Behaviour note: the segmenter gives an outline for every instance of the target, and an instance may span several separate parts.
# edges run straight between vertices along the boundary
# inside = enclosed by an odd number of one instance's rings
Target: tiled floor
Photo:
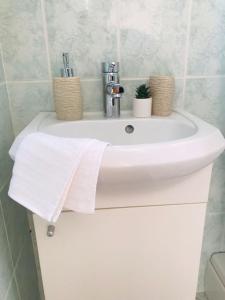
[[[199,293],[196,298],[196,300],[207,300],[207,299],[204,294],[205,293]]]

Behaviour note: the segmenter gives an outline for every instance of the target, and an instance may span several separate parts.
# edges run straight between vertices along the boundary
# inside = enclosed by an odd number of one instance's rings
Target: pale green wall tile
[[[189,1],[183,0],[178,1],[170,0],[154,1],[156,0],[143,0],[137,1],[123,0],[119,2],[119,15],[121,26],[120,25],[121,65],[122,75],[126,77],[147,77],[154,74],[171,74],[175,76],[183,76],[184,68],[186,32],[188,16]]]
[[[51,89],[52,88],[51,83],[22,83],[24,84],[16,83],[10,83],[9,85],[11,102],[12,114],[13,126],[15,134],[19,132],[41,111],[52,111],[53,109]]]
[[[9,246],[7,240],[6,232],[5,229],[3,216],[1,206],[0,207],[0,299],[4,299],[5,296],[9,286],[11,280],[13,268],[12,266],[12,262],[10,254]]]
[[[115,1],[109,0],[91,0],[87,1],[71,0],[46,0],[47,18],[49,38],[49,42],[53,72],[54,76],[59,76],[60,69],[62,66],[62,52],[70,52],[71,56],[71,62],[80,77],[100,77],[101,73],[101,62],[105,60],[115,60],[117,55],[116,28],[117,24],[115,10],[116,5]]]
[[[38,283],[37,285],[38,280],[37,276],[35,263],[31,239],[30,235],[27,235],[24,246],[24,249],[21,256],[16,269],[16,278],[19,286],[19,290],[21,297],[22,300],[40,300],[40,296],[38,288]]]
[[[0,199],[2,203],[3,211],[5,219],[5,221],[7,229],[8,237],[12,253],[12,256],[14,264],[16,264],[18,257],[19,254],[23,246],[24,241],[27,234],[29,234],[29,227],[27,218],[26,209],[15,202],[8,197],[8,189],[9,185],[7,184],[3,189],[0,194]]]
[[[41,9],[41,1],[25,0],[21,1],[15,0],[0,1],[0,17],[1,23],[0,36],[2,40],[2,44],[4,53],[7,80],[20,80],[43,79],[48,79],[48,70],[47,55],[44,38]]]
[[[12,143],[14,137],[13,134],[11,120],[9,109],[8,97],[5,85],[1,85],[0,88],[0,108],[1,106],[0,113],[0,188],[5,181],[5,180],[9,175],[10,170],[12,166],[12,162],[10,158],[9,159],[8,151]]]
[[[189,75],[212,75],[225,74],[225,2],[224,0],[194,0],[192,7],[191,32],[189,50],[189,60],[188,71]]]
[[[215,162],[214,164],[211,182],[209,197],[208,210],[208,212],[218,213],[225,212],[225,153],[223,153]]]
[[[1,48],[1,43],[0,45],[0,83],[5,81],[5,77],[3,65],[2,57]]]
[[[0,64],[0,84],[4,82],[5,80],[3,69],[1,62]]]
[[[204,235],[202,253],[200,265],[198,291],[200,292],[204,291],[204,276],[207,264],[209,260],[212,253],[220,251],[224,251],[223,238],[224,232],[225,218],[225,214],[224,212],[222,213],[207,213],[206,224],[205,223]]]
[[[93,81],[81,81],[81,88],[82,96],[84,103],[84,111],[90,112],[95,111],[102,111],[103,109],[103,87],[102,80],[97,80]]]
[[[5,79],[4,74],[2,57],[1,48],[0,49],[0,111],[0,191],[9,176],[12,165],[11,161],[8,155],[8,151],[11,144],[13,140],[13,134],[10,114],[9,109],[8,95],[7,92],[6,85],[3,83]],[[9,246],[2,208],[2,204],[0,202],[0,299],[5,299],[12,280],[13,272],[13,266],[11,254]],[[10,298],[9,297],[6,299],[12,300],[17,298],[11,298],[12,294],[10,289]]]
[[[185,109],[194,114],[200,117],[206,121],[216,126],[225,134],[225,100],[224,102],[225,96],[225,78],[207,78],[205,79],[191,79],[187,80],[186,96],[185,103]]]
[[[176,108],[181,109],[185,108],[184,107],[184,94],[183,96],[184,88],[184,79],[176,79],[175,82],[175,94],[173,104],[173,106],[176,110]]]
[[[5,80],[2,58],[2,53],[0,53],[0,152],[0,246],[0,300],[24,300],[18,296],[17,286],[13,274],[13,269],[23,248],[26,235],[29,235],[29,228],[26,216],[25,209],[16,204],[7,197],[8,185],[4,186],[9,178],[10,173],[12,166],[12,162],[8,155],[8,151],[13,141],[14,137],[11,119],[8,95],[6,85],[1,83]],[[27,38],[33,29],[30,23],[31,19],[31,15],[35,16],[35,11],[24,13],[24,9],[33,6],[34,9],[36,5],[34,1],[25,1],[21,2],[12,0],[0,2],[0,37],[4,39],[4,53],[5,63],[8,74],[8,79],[18,79],[25,78],[30,79],[30,76],[35,78],[40,75],[40,77],[47,76],[46,67],[47,64],[43,61],[44,65],[44,72],[41,64],[41,44],[38,31],[33,32],[33,37]],[[31,280],[26,281],[25,289],[37,288],[37,283]],[[35,267],[32,263],[31,254],[27,261],[31,262],[30,269],[33,273],[29,275],[34,279],[35,273]],[[8,22],[14,15],[13,24]],[[15,30],[17,26],[20,30],[19,34]],[[22,31],[26,26],[27,32]],[[34,16],[33,21],[36,22]]]
[[[15,279],[14,277],[9,288],[9,290],[7,296],[5,300],[23,300],[19,297],[16,283]]]

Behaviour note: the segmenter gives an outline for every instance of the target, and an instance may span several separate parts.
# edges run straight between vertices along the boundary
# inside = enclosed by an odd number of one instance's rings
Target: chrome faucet
[[[119,63],[112,62],[108,63],[109,62],[106,62],[102,63],[103,80],[104,94],[104,104],[105,116],[108,118],[116,118],[120,116],[120,100],[124,92],[124,88],[120,85],[119,74]]]

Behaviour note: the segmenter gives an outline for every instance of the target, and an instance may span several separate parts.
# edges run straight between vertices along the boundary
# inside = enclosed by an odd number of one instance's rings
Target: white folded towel
[[[50,222],[55,222],[59,216],[64,206],[65,207],[74,211],[85,213],[93,213],[95,209],[95,199],[97,180],[103,154],[106,147],[107,143],[92,139],[81,139],[65,138],[53,136],[42,133],[32,133],[25,137],[17,149],[16,153],[12,153],[11,149],[10,154],[15,157],[15,162],[9,190],[9,196],[16,201],[41,217]]]

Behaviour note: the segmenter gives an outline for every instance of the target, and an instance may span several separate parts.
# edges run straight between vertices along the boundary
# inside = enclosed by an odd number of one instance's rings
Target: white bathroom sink
[[[128,299],[132,300],[140,298],[144,300],[151,299],[158,300],[173,299],[194,300],[195,298],[205,216],[213,162],[225,148],[225,140],[218,129],[185,112],[175,112],[170,117],[160,118],[136,119],[125,115],[118,119],[105,119],[98,114],[87,115],[83,121],[69,122],[58,121],[54,113],[40,113],[24,131],[21,137],[30,132],[40,131],[58,136],[71,137],[97,138],[111,143],[105,151],[99,175],[96,194],[95,213],[90,215],[75,213],[65,208],[56,225],[55,236],[51,238],[46,237],[46,228],[50,224],[34,214],[33,218],[44,289],[46,299]],[[133,133],[127,133],[125,129],[129,125],[133,126]],[[87,282],[88,290],[82,283]],[[93,282],[93,274],[97,275]],[[52,253],[50,260],[48,254]]]
[[[40,131],[49,134],[66,137],[94,138],[109,142],[110,146],[106,150],[104,155],[100,172],[100,180],[106,182],[129,182],[171,178],[187,175],[207,166],[215,160],[223,151],[225,147],[225,142],[224,138],[218,129],[211,125],[188,113],[182,111],[178,111],[167,117],[155,117],[143,119],[138,119],[125,115],[118,119],[106,119],[99,114],[87,114],[84,119],[80,121],[67,122],[57,120],[55,113],[40,113],[24,130],[20,135],[23,136],[30,132]],[[126,127],[132,131],[132,133],[126,133]]]

